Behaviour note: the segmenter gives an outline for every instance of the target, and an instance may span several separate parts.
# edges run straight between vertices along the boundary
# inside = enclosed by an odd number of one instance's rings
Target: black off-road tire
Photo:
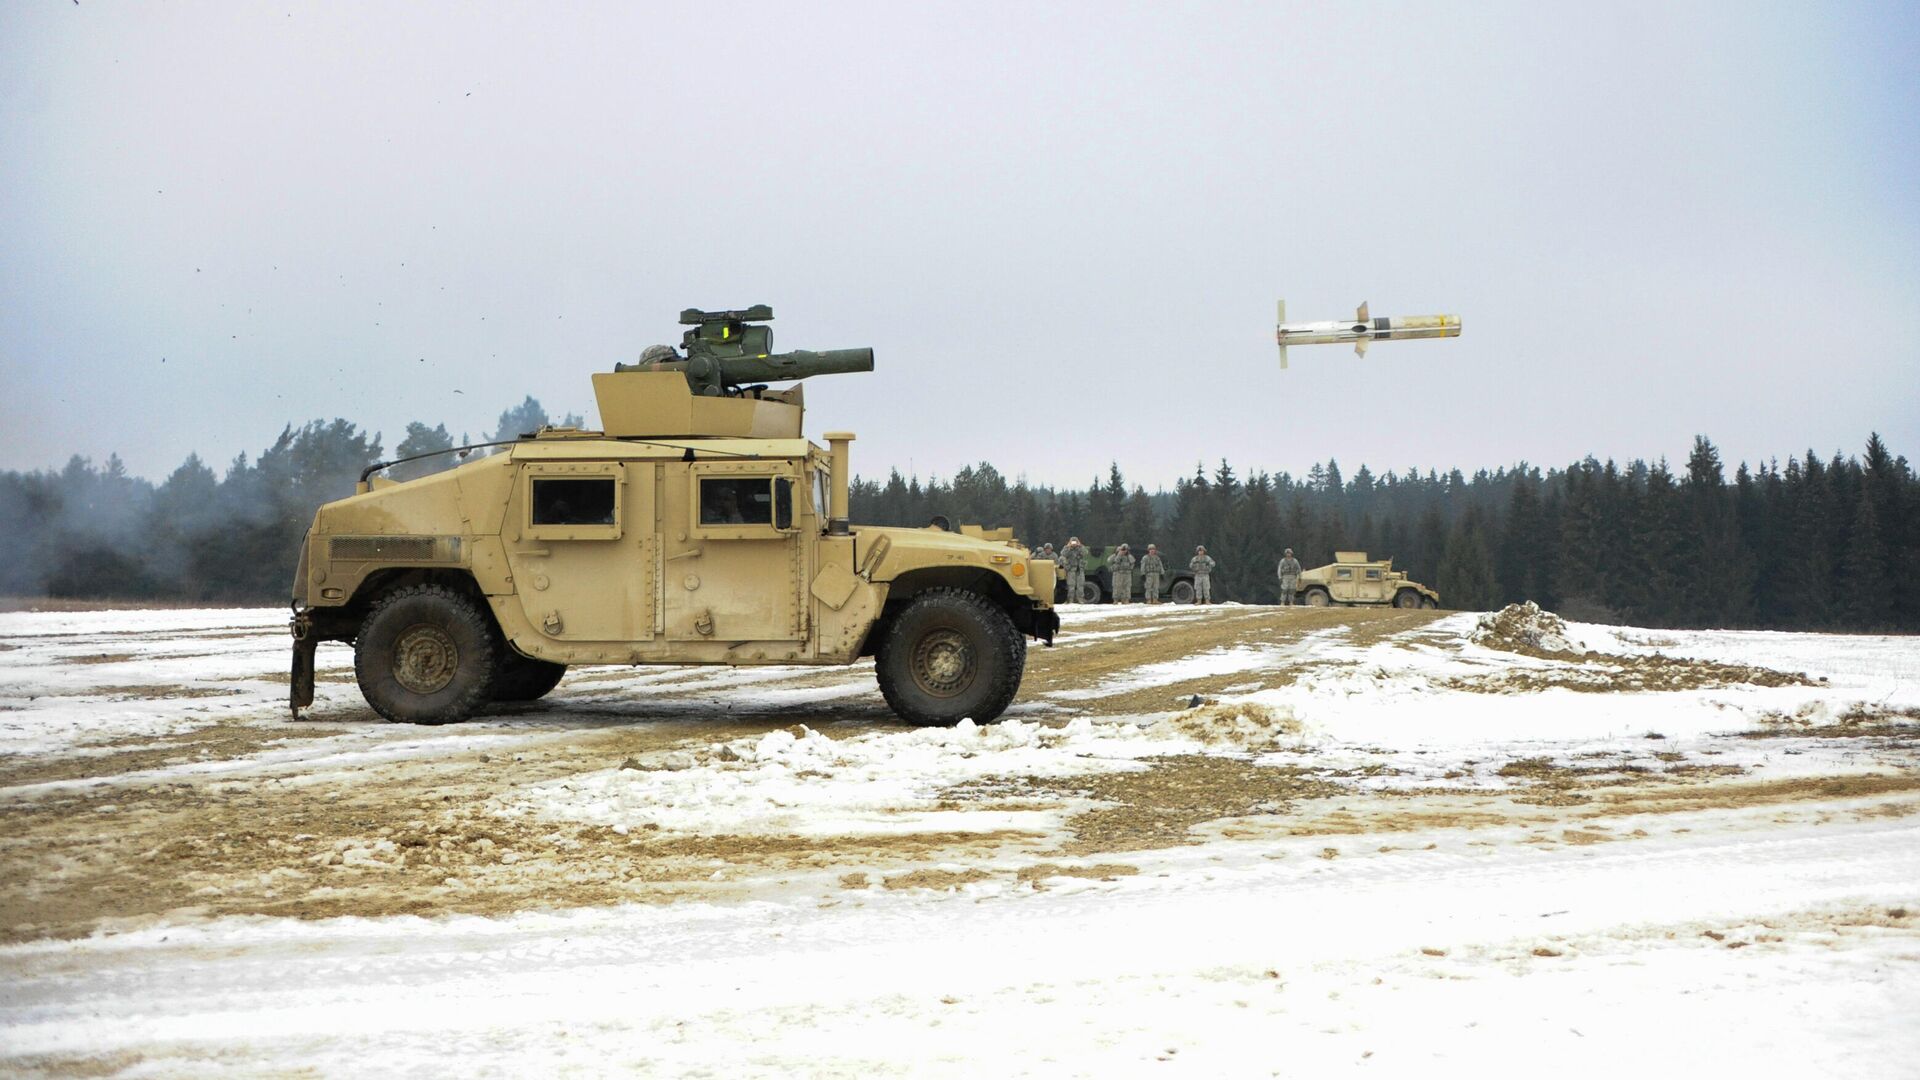
[[[1403,589],[1395,595],[1393,606],[1402,609],[1417,609],[1422,607],[1424,598],[1415,590]]]
[[[1082,583],[1081,597],[1076,602],[1084,604],[1099,604],[1104,601],[1105,595],[1099,583],[1093,580],[1087,580]]]
[[[355,671],[363,696],[378,713],[391,722],[435,725],[465,721],[488,702],[500,660],[492,616],[470,598],[452,589],[436,585],[417,585],[398,589],[377,602],[362,625],[355,643]]]
[[[568,670],[565,665],[523,656],[504,649],[501,654],[502,663],[496,673],[491,696],[496,702],[527,702],[540,699],[555,688]]]
[[[996,720],[1015,697],[1024,673],[1025,641],[1006,613],[984,596],[964,589],[940,588],[921,593],[892,618],[876,653],[876,675],[882,693],[897,715],[913,724],[947,725],[969,718],[980,724]]]
[[[1421,606],[1426,609],[1438,609],[1439,605],[1438,602],[1430,598],[1422,598]]]
[[[1302,598],[1304,605],[1310,607],[1332,607],[1332,598],[1326,588],[1314,587],[1304,591]]]
[[[1190,604],[1194,603],[1196,596],[1195,586],[1190,579],[1182,579],[1174,582],[1169,593],[1171,601],[1176,604]]]

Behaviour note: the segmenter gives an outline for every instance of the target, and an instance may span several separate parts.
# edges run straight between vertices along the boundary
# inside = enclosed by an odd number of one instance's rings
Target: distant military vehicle
[[[771,390],[758,382],[873,369],[871,349],[774,354],[765,305],[742,310],[681,312],[684,354],[656,345],[636,364],[593,376],[603,431],[547,428],[510,442],[508,451],[413,481],[397,482],[375,476],[392,461],[368,468],[353,496],[320,507],[302,546],[292,591],[294,646],[290,703],[296,715],[313,701],[315,648],[323,640],[352,643],[358,684],[370,706],[391,721],[437,724],[466,719],[490,701],[528,701],[550,692],[570,666],[590,664],[847,664],[874,655],[878,684],[895,713],[917,724],[992,720],[1010,704],[1022,680],[1028,636],[1051,642],[1057,630],[1054,564],[1033,559],[1005,533],[854,526],[848,521],[849,433],[827,432],[825,451],[802,437],[802,388]]]
[[[1408,580],[1406,573],[1392,571],[1392,559],[1370,561],[1366,552],[1339,551],[1335,553],[1335,562],[1302,572],[1299,581],[1298,599],[1308,606],[1354,605],[1391,606],[1402,608],[1438,608],[1440,595],[1430,587]]]
[[[1119,545],[1105,547],[1088,547],[1085,572],[1084,595],[1078,602],[1092,604],[1110,601],[1113,595],[1111,576],[1106,563]],[[1192,574],[1182,561],[1176,569],[1173,558],[1162,555],[1169,567],[1162,577],[1160,599],[1181,604],[1193,603],[1196,595]],[[1133,595],[1144,603],[1145,576],[1135,567],[1132,583]],[[1065,602],[1065,578],[1062,570],[1061,583],[1056,591],[1056,602]],[[1132,552],[1138,560],[1144,554],[1143,547]]]

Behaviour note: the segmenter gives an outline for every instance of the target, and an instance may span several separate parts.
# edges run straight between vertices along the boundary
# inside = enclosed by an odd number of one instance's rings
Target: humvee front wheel
[[[487,701],[499,661],[490,616],[471,600],[452,589],[434,585],[416,585],[397,590],[377,602],[357,634],[355,664],[357,680],[365,699],[384,719],[399,723],[442,724],[466,720]]]
[[[1312,607],[1328,607],[1332,605],[1331,597],[1326,589],[1315,587],[1307,590],[1304,595],[1304,605]]]
[[[1394,604],[1395,608],[1410,609],[1416,609],[1422,607],[1423,596],[1413,590],[1403,590],[1395,595]]]
[[[1194,585],[1190,580],[1182,579],[1174,583],[1170,591],[1170,597],[1173,603],[1180,604],[1190,604],[1194,602],[1196,591]]]
[[[1097,581],[1088,580],[1082,583],[1081,595],[1077,602],[1084,604],[1101,604],[1105,595]]]
[[[919,595],[893,618],[876,653],[876,673],[881,691],[897,715],[916,724],[951,724],[968,717],[981,724],[998,718],[1016,694],[1024,671],[1024,641],[1006,613],[982,595],[961,589],[933,589]]]

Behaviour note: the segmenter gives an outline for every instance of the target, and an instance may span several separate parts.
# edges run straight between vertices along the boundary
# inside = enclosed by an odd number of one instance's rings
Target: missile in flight
[[[1393,339],[1449,338],[1460,336],[1462,319],[1456,315],[1441,315],[1398,317],[1370,317],[1367,302],[1361,303],[1352,321],[1336,321],[1289,323],[1286,317],[1285,301],[1278,302],[1276,333],[1282,369],[1288,367],[1288,345],[1340,343],[1353,342],[1357,356],[1365,357],[1370,341]]]

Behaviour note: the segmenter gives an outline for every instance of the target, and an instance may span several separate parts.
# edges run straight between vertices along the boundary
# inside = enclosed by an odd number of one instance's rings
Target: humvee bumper
[[[1050,608],[1037,608],[1030,612],[1030,625],[1026,629],[1030,635],[1051,646],[1060,626],[1060,620],[1057,611]]]
[[[301,709],[308,707],[313,703],[315,685],[315,656],[318,640],[313,630],[311,617],[304,612],[295,616],[292,623],[293,645],[290,678],[289,706],[293,716],[297,718]]]

